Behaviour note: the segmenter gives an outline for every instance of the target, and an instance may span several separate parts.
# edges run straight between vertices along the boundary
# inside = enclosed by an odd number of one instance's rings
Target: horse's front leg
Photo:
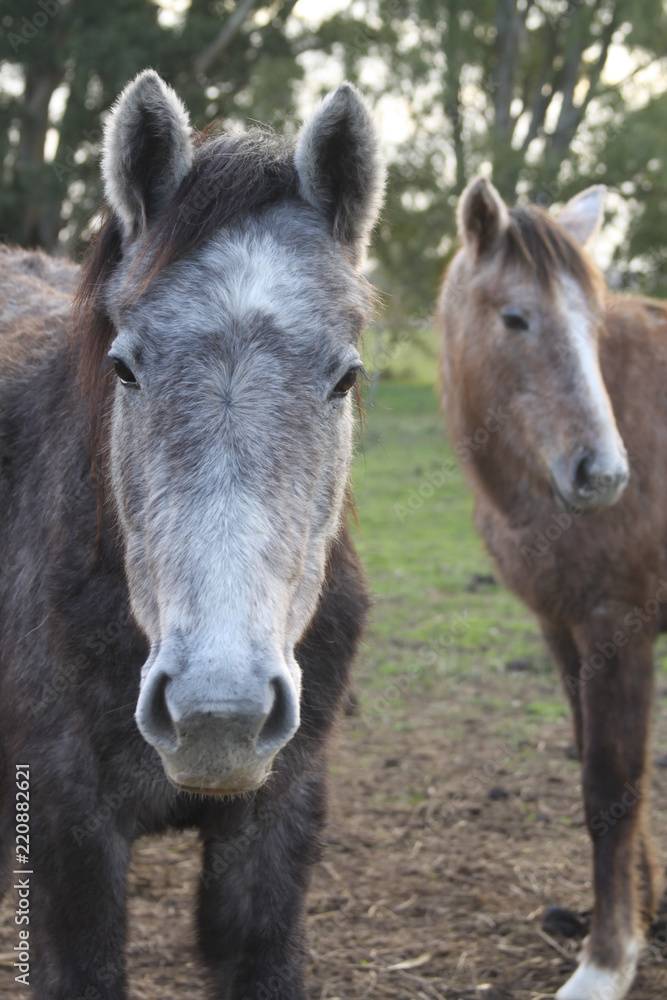
[[[594,882],[595,898],[591,932],[578,968],[557,994],[558,1000],[621,1000],[631,987],[646,927],[655,906],[655,876],[650,854],[647,824],[647,743],[653,684],[652,641],[654,637],[651,617],[644,615],[645,621],[629,609],[616,609],[614,613],[600,613],[574,633],[582,657],[577,677],[582,707],[583,739],[582,757],[585,815],[593,846]]]
[[[580,760],[582,756],[583,740],[583,721],[582,714],[581,683],[579,677],[579,667],[580,657],[579,652],[571,632],[565,625],[542,618],[541,625],[544,637],[560,672],[563,686],[571,707],[576,752]]]
[[[31,816],[31,873],[25,880],[29,888],[30,978],[35,997],[44,1000],[125,1000],[126,990],[124,959],[126,920],[126,882],[130,851],[130,841],[120,832],[111,796],[97,798],[73,795],[68,802],[67,789],[53,781],[52,789],[37,789]]]
[[[221,1000],[305,1000],[304,980],[305,942],[304,920],[305,898],[313,862],[318,859],[325,800],[323,764],[301,774],[276,773],[250,804],[239,810],[239,820],[223,834],[216,833],[215,807],[201,818],[205,846],[198,912],[199,941],[214,981],[213,998]]]

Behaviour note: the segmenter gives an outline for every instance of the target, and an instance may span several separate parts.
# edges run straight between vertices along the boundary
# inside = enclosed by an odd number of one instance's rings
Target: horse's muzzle
[[[556,460],[550,467],[554,491],[556,495],[566,507],[578,508],[583,512],[592,512],[612,505],[619,499],[629,479],[629,466],[625,452],[612,455],[579,447],[571,457]]]
[[[267,779],[276,754],[293,736],[299,726],[299,699],[294,682],[285,665],[281,664],[269,670],[230,671],[221,665],[217,670],[178,669],[178,662],[159,654],[148,670],[142,683],[135,716],[139,730],[147,741],[159,751],[167,777],[181,790],[211,795],[234,795],[255,790]]]

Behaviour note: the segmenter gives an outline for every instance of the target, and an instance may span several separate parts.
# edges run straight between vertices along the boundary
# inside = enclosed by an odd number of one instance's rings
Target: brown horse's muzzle
[[[629,479],[629,466],[625,449],[611,453],[605,450],[597,451],[579,447],[572,455],[558,459],[551,464],[550,469],[554,491],[558,499],[568,507],[572,506],[586,512],[592,512],[612,505],[619,499]]]

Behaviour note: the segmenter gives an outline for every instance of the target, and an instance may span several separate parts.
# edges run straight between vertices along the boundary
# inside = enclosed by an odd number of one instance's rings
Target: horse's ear
[[[509,216],[507,208],[496,188],[484,178],[478,177],[467,186],[460,197],[457,214],[459,234],[467,248],[473,251],[476,256],[480,256],[492,249],[509,223]]]
[[[192,134],[187,111],[175,92],[152,70],[145,70],[126,86],[111,111],[104,129],[102,161],[101,166],[108,203],[120,218],[126,238],[134,238],[161,214],[190,168],[193,158]]]
[[[605,185],[594,185],[581,192],[569,201],[557,217],[558,221],[581,246],[585,246],[597,236],[601,228],[604,216],[604,200],[607,189]]]
[[[300,184],[300,193],[305,200],[326,214],[332,225],[335,237],[353,248],[365,249],[381,207],[385,181],[385,167],[380,148],[380,138],[371,110],[357,89],[351,83],[343,83],[325,98],[300,131],[295,152],[295,162]]]

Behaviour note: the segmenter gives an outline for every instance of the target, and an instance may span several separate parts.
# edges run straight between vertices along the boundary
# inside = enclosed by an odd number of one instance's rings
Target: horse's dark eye
[[[356,383],[359,370],[359,367],[353,367],[348,370],[335,386],[333,392],[334,397],[340,397],[345,396]]]
[[[114,369],[120,381],[124,385],[137,387],[138,385],[136,378],[128,366],[119,358],[115,357],[113,360]]]
[[[508,330],[517,331],[526,331],[529,327],[529,323],[523,314],[518,309],[506,309],[501,314],[501,316],[505,325]]]

